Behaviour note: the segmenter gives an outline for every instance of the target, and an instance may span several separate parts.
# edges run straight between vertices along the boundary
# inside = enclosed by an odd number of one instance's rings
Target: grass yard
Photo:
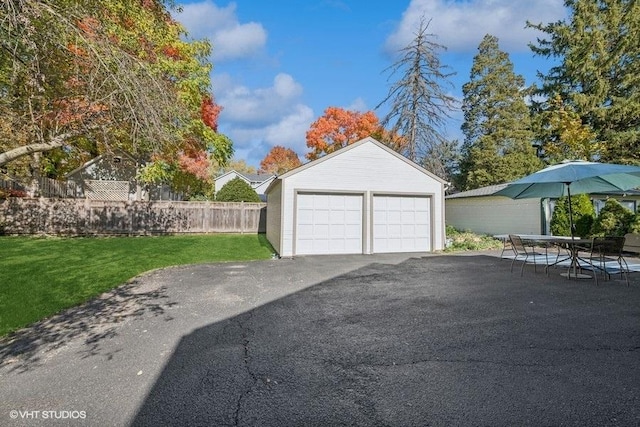
[[[273,250],[264,235],[247,235],[221,234],[217,235],[200,235],[148,237],[75,238],[0,237],[0,337],[36,321],[52,315],[66,308],[77,305],[113,288],[146,271],[168,266],[214,262],[270,259]]]

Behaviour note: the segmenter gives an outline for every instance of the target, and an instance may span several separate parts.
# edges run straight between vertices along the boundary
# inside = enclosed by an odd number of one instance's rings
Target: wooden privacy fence
[[[0,230],[6,234],[90,235],[115,235],[124,234],[133,235],[179,233],[261,233],[266,231],[266,204],[262,203],[185,202],[177,201],[112,201],[40,198],[9,198],[0,202]]]

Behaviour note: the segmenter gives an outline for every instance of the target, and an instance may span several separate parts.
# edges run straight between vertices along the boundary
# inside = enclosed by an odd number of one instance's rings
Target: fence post
[[[245,208],[244,201],[241,201],[241,207],[240,211],[241,217],[241,234],[244,234],[245,230]]]
[[[129,199],[125,202],[125,206],[127,210],[129,223],[128,229],[129,229],[128,235],[131,236],[133,235],[134,226],[133,221],[134,223],[133,207],[132,203]]]

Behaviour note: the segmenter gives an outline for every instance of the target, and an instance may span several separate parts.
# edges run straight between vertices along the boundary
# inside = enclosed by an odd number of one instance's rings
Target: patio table
[[[580,260],[590,265],[593,265],[591,263],[580,258],[579,253],[582,250],[590,249],[592,244],[592,239],[577,238],[568,236],[554,236],[542,235],[538,236],[532,235],[520,235],[524,239],[547,243],[548,243],[565,248],[569,251],[569,257],[571,261],[567,272],[560,274],[568,278],[575,278],[579,279],[588,278],[592,278],[592,276],[579,273],[578,271],[581,267]],[[547,265],[547,269],[552,266],[556,265],[564,260],[557,261],[551,264]]]

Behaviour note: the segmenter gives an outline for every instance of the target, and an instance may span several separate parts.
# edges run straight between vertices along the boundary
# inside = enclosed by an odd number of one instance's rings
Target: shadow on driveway
[[[108,292],[84,304],[67,310],[8,335],[0,338],[0,367],[7,366],[9,371],[27,372],[43,365],[43,359],[77,340],[83,341],[82,358],[93,356],[101,352],[101,341],[117,336],[120,322],[149,315],[162,316],[167,320],[171,319],[165,311],[177,303],[170,301],[163,288],[151,288],[141,283],[142,277]]]
[[[182,338],[135,416],[133,425],[318,425],[395,425],[638,425],[640,421],[640,289],[636,280],[629,289],[620,281],[608,281],[597,288],[592,281],[568,281],[553,270],[549,276],[526,271],[524,277],[509,273],[509,261],[490,256],[442,256],[409,259],[399,264],[371,264],[196,330]]]

